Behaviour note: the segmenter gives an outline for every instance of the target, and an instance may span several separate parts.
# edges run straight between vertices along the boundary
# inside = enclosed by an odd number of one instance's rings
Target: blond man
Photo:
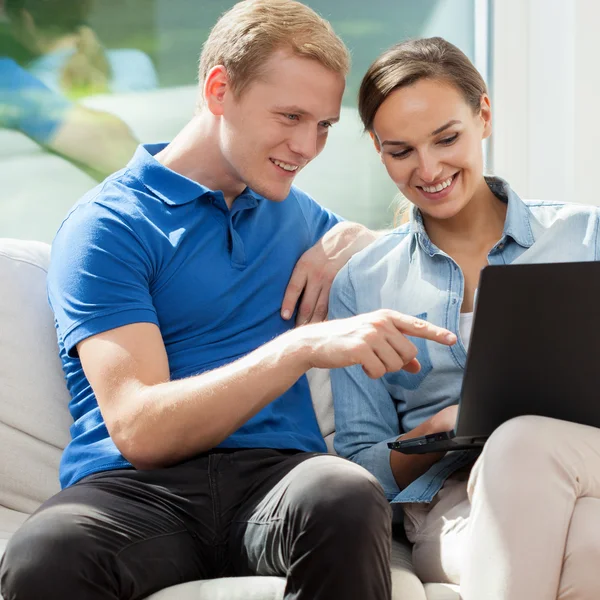
[[[348,52],[327,23],[304,5],[290,0],[260,0],[236,4],[215,26],[202,52],[198,112],[170,144],[141,146],[127,168],[84,197],[66,219],[54,242],[48,289],[56,320],[60,353],[72,397],[73,433],[61,464],[62,491],[43,505],[10,541],[0,569],[4,600],[80,599],[91,600],[141,599],[162,588],[194,579],[253,574],[286,576],[285,600],[386,600],[390,598],[390,509],[379,484],[364,468],[327,453],[315,418],[305,374],[310,367],[331,368],[359,364],[374,378],[391,369],[415,369],[415,349],[401,332],[437,339],[448,333],[388,311],[323,324],[331,279],[352,253],[369,243],[375,235],[357,225],[344,223],[291,184],[296,174],[323,149],[330,126],[338,120],[348,65]],[[296,320],[308,325],[295,328],[293,311],[302,293]]]

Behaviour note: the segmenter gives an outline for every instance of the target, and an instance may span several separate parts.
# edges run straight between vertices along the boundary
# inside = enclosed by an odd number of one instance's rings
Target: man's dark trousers
[[[0,590],[6,600],[62,600],[69,598],[92,600],[138,600],[163,588],[192,580],[239,575],[278,575],[287,577],[285,600],[389,600],[391,596],[390,559],[391,531],[391,510],[380,485],[366,470],[340,457],[269,449],[214,450],[172,467],[145,471],[129,469],[92,474],[44,503],[11,539],[0,567]]]

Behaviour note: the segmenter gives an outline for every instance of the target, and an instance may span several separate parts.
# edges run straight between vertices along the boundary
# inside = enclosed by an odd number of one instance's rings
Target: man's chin
[[[255,189],[253,190],[262,196],[267,199],[274,202],[281,202],[285,200],[289,195],[291,190],[291,185],[284,189],[280,188],[276,189],[270,188]]]

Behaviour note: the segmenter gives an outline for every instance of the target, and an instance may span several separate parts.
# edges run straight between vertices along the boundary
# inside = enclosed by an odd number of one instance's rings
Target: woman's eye
[[[443,139],[438,142],[444,145],[450,145],[455,142],[458,137],[458,133],[455,134],[449,137]]]
[[[400,159],[404,158],[408,156],[410,152],[410,148],[399,152],[391,153],[392,158],[396,159]]]

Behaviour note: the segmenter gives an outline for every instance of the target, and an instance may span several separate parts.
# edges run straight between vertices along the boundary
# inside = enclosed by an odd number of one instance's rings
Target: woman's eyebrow
[[[456,124],[461,124],[461,120],[452,120],[433,131],[429,136],[434,136],[444,131],[450,127]],[[390,145],[388,146],[393,146],[408,145],[408,143],[404,141],[398,140],[386,140],[381,143],[382,146]]]

